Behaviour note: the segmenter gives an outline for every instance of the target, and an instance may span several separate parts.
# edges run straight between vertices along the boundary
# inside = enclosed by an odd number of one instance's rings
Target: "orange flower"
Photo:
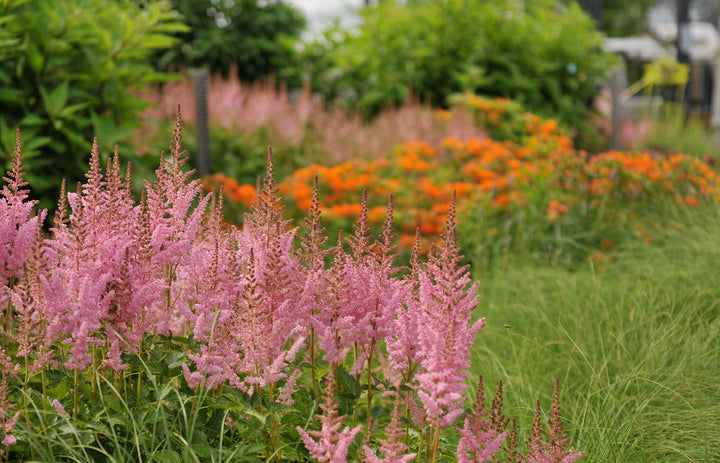
[[[458,139],[454,137],[449,136],[442,139],[441,144],[444,148],[449,149],[455,150],[456,149],[462,149],[465,145],[465,143]]]
[[[372,223],[380,223],[384,221],[387,211],[387,207],[383,206],[374,206],[368,209],[368,220]]]
[[[696,207],[700,205],[700,201],[697,197],[689,195],[683,198],[683,202],[688,206],[692,207]]]
[[[511,200],[510,196],[507,194],[500,194],[494,198],[494,202],[497,206],[504,207],[510,204]]]
[[[254,185],[244,184],[239,186],[234,190],[234,194],[232,198],[234,201],[242,203],[249,207],[253,205],[257,198],[257,191]]]
[[[359,215],[361,208],[361,204],[357,203],[342,203],[331,206],[328,211],[329,214],[341,217],[353,217]]]
[[[447,122],[451,120],[452,118],[452,114],[450,111],[443,109],[436,109],[435,113],[442,121]]]
[[[552,221],[556,220],[559,216],[568,212],[568,207],[565,205],[555,200],[550,200],[548,204],[548,210],[547,214],[548,220]]]

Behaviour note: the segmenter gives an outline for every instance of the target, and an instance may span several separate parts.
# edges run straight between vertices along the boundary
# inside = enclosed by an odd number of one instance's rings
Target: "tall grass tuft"
[[[566,428],[576,446],[586,451],[584,462],[720,461],[720,361],[720,273],[716,272],[720,256],[720,208],[709,207],[702,211],[667,211],[667,228],[655,234],[655,246],[637,245],[617,252],[615,261],[599,268],[589,265],[573,271],[515,262],[496,274],[482,277],[480,310],[489,322],[476,344],[477,367],[490,382],[504,377],[506,405],[517,416],[531,416],[532,412],[526,405],[532,396],[548,401],[548,378],[559,377],[563,387],[563,409],[568,419]]]

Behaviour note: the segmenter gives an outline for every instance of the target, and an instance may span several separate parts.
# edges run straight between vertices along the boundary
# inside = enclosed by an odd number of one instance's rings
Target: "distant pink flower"
[[[538,400],[536,406],[535,417],[532,428],[532,436],[529,441],[528,445],[530,449],[526,461],[529,463],[573,463],[585,454],[582,452],[576,452],[574,448],[566,449],[570,441],[570,437],[563,433],[563,424],[560,418],[559,383],[559,379],[556,378],[552,405],[547,422],[548,430],[541,429],[541,414],[540,401]]]
[[[366,445],[364,448],[366,458],[365,463],[407,463],[416,457],[417,453],[404,453],[408,450],[406,445],[401,441],[404,432],[401,420],[401,414],[400,409],[401,399],[398,395],[392,413],[390,424],[386,429],[386,439],[379,440],[380,448],[384,458],[380,458]]]

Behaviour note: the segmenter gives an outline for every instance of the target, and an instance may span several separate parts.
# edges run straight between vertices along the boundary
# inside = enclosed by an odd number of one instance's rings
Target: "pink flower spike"
[[[329,369],[324,397],[325,402],[319,406],[324,413],[317,416],[321,423],[321,429],[317,431],[306,431],[300,427],[296,428],[313,458],[322,463],[347,463],[347,453],[352,442],[363,426],[358,426],[352,429],[347,426],[341,428],[345,416],[338,416],[338,406],[334,399],[335,389],[335,377],[334,373],[335,365],[331,364]]]

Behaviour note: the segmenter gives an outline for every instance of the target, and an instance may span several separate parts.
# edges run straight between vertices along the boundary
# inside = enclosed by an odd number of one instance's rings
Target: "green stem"
[[[315,338],[314,327],[310,327],[309,351],[310,355],[310,366],[312,382],[313,393],[316,400],[319,398],[319,390],[316,369],[316,361]]]
[[[136,398],[139,403],[141,396],[141,386],[143,373],[141,368],[138,368],[137,375],[136,394]],[[138,357],[142,357],[143,347],[143,343],[144,339],[142,337],[138,345],[138,354],[137,352]]]
[[[437,461],[438,453],[439,442],[440,426],[436,425],[433,429],[429,431],[429,435],[427,441],[427,448],[426,463],[434,463]]]
[[[366,429],[370,430],[370,424],[372,413],[372,407],[373,391],[372,382],[373,384],[372,368],[373,356],[375,341],[373,340],[369,347],[370,351],[368,355],[367,366],[367,410],[366,425]]]
[[[74,382],[73,393],[74,397],[73,414],[73,418],[76,419],[78,414],[79,398],[79,370],[75,369],[74,372]]]

